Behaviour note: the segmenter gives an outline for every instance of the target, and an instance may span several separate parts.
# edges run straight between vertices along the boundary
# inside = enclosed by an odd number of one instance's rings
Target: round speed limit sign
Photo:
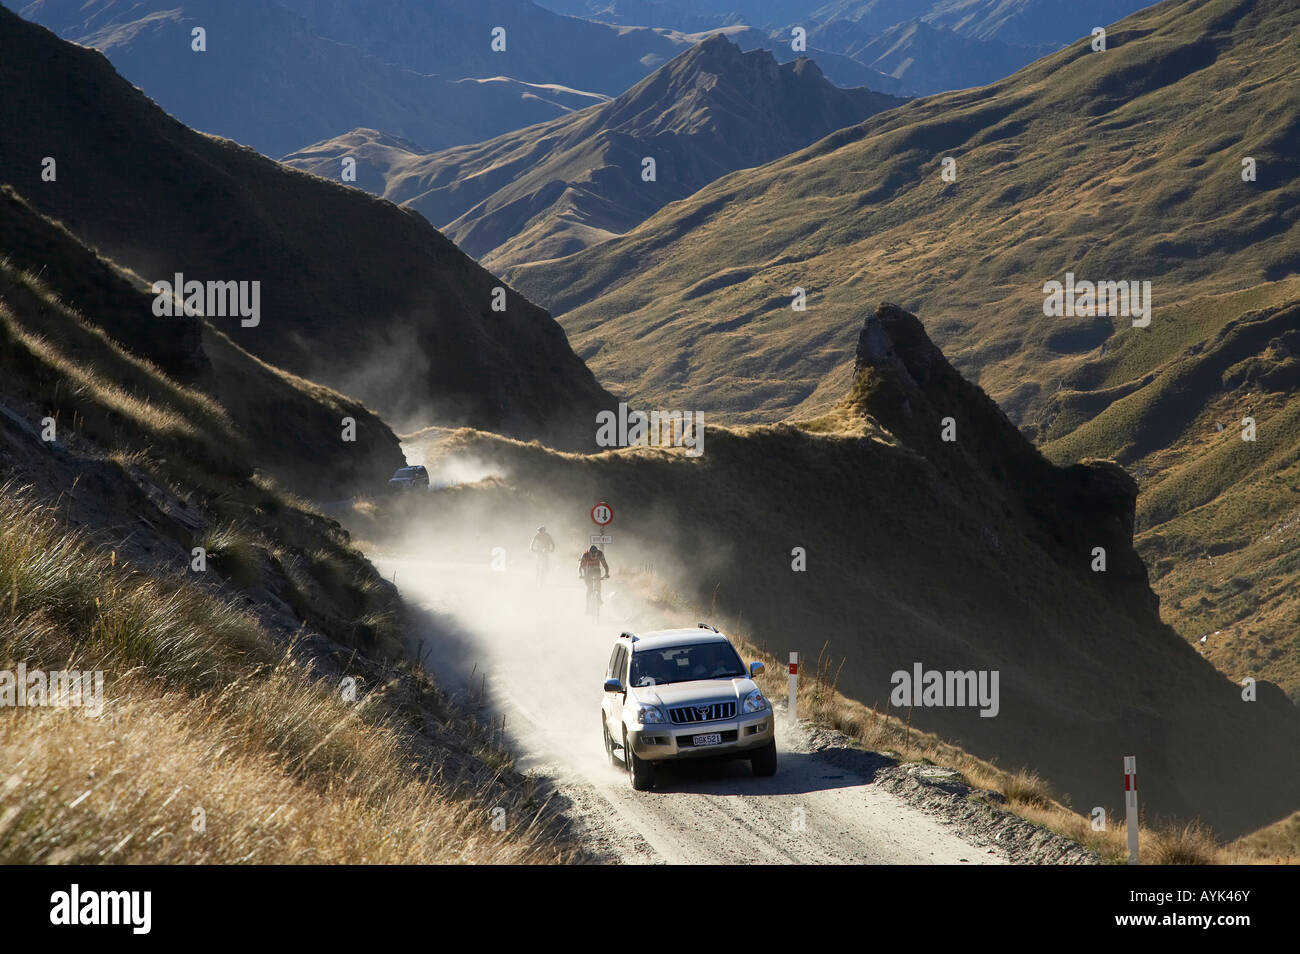
[[[613,510],[606,502],[599,502],[591,510],[591,518],[596,525],[600,527],[604,527],[611,523],[613,518]]]

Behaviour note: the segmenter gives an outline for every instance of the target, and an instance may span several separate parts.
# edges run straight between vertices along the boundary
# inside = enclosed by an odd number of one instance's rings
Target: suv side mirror
[[[621,681],[616,678],[607,678],[604,683],[604,691],[607,693],[618,693],[624,691]]]
[[[756,676],[763,672],[765,668],[763,662],[755,661],[749,665],[749,670],[751,678]]]

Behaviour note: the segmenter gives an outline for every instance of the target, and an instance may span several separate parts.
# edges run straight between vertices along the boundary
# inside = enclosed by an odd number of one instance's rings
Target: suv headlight
[[[770,707],[768,701],[759,689],[755,689],[745,697],[743,702],[742,711],[746,713],[752,713],[766,710]]]
[[[640,724],[664,723],[668,721],[662,712],[656,705],[638,704],[629,708],[635,723]]]

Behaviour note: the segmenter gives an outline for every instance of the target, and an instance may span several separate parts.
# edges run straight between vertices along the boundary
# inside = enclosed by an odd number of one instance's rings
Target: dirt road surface
[[[583,618],[584,587],[565,562],[555,561],[545,585],[539,587],[530,567],[513,567],[495,573],[486,562],[478,565],[377,553],[371,555],[385,576],[395,581],[407,600],[456,625],[462,642],[459,651],[443,652],[430,644],[425,663],[444,685],[470,692],[484,688],[489,706],[506,721],[507,734],[519,755],[519,768],[548,776],[573,805],[570,814],[592,849],[612,861],[626,863],[893,863],[1006,864],[997,850],[971,844],[956,831],[871,783],[870,772],[829,762],[808,747],[808,733],[778,714],[779,770],[774,778],[753,778],[747,762],[690,763],[659,769],[653,792],[632,792],[621,766],[608,764],[599,729],[599,704],[605,665],[620,630],[657,628],[653,612],[620,587],[617,577],[606,582],[604,615],[598,626]]]

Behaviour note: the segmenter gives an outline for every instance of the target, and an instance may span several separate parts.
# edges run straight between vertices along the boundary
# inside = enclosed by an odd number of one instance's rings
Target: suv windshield
[[[640,649],[632,655],[629,679],[632,686],[639,687],[706,679],[746,677],[747,674],[739,657],[728,642],[710,642],[698,644],[673,646],[660,649]]]

